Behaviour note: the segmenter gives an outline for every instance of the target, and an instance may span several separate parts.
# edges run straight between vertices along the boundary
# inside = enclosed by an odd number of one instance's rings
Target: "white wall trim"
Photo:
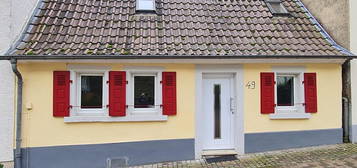
[[[235,96],[236,104],[236,108],[234,124],[235,124],[234,131],[236,133],[234,136],[235,145],[235,149],[238,154],[244,154],[244,110],[243,106],[244,102],[243,98],[244,96],[244,90],[243,65],[196,65],[196,102],[195,125],[195,158],[197,159],[201,158],[202,151],[203,147],[201,142],[203,137],[202,132],[202,126],[203,124],[200,118],[203,115],[202,108],[204,102],[202,100],[203,90],[202,92],[203,86],[203,73],[217,73],[221,74],[228,73],[234,74],[235,92],[236,92]]]

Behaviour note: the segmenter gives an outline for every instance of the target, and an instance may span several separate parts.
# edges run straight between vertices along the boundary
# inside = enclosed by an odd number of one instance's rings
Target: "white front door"
[[[230,149],[234,149],[233,132],[233,119],[234,114],[232,109],[231,111],[231,104],[233,101],[234,95],[233,84],[233,75],[203,75],[203,119],[203,143],[203,150],[211,150]]]

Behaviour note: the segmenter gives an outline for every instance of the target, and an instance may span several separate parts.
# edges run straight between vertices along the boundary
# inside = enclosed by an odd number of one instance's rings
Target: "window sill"
[[[144,115],[140,116],[132,116],[118,117],[100,116],[76,116],[66,117],[64,118],[64,122],[69,123],[91,122],[144,122],[163,121],[167,121],[168,117],[164,115],[154,115],[156,116],[150,115]]]
[[[278,113],[270,114],[269,116],[271,120],[275,120],[292,119],[307,119],[311,118],[311,114],[309,113],[299,113],[295,112],[297,113]]]

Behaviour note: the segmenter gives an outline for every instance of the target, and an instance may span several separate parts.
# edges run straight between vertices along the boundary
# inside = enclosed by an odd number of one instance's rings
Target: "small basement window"
[[[155,0],[136,0],[136,10],[139,11],[155,11]]]
[[[266,3],[269,9],[273,15],[290,15],[288,11],[286,9],[284,5],[283,5],[281,0],[265,0]]]

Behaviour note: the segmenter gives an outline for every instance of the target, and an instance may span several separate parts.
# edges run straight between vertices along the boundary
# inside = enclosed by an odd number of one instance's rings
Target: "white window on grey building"
[[[155,0],[137,0],[136,3],[136,10],[139,11],[155,11]]]

